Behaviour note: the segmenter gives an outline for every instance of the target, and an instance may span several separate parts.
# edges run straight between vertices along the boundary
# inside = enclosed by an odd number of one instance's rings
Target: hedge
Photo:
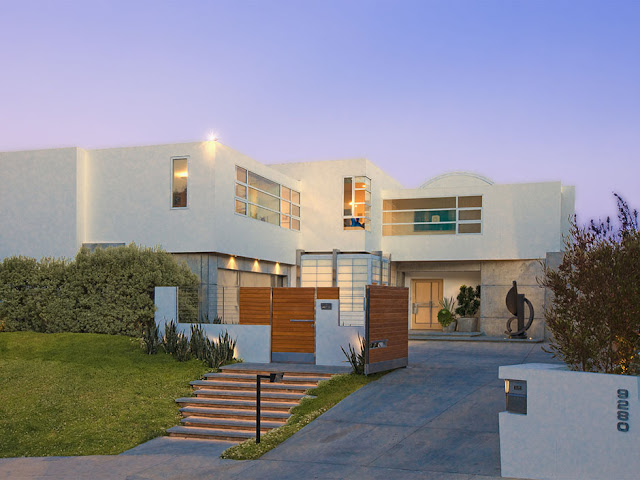
[[[154,286],[198,286],[199,280],[186,265],[179,264],[172,255],[158,248],[145,248],[132,244],[128,246],[94,250],[81,249],[73,260],[45,258],[39,261],[21,256],[6,258],[0,264],[0,330],[11,331],[29,330],[48,333],[69,332],[87,332],[139,336],[143,327],[153,322],[155,308],[154,301]]]

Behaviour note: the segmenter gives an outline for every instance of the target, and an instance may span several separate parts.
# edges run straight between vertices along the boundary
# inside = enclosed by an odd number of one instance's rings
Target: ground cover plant
[[[578,227],[574,217],[570,236],[567,240],[563,260],[557,270],[546,268],[541,284],[552,291],[554,297],[552,304],[545,312],[547,325],[553,335],[550,345],[550,352],[559,357],[572,369],[593,372],[640,375],[640,232],[638,228],[637,210],[632,211],[624,200],[617,195],[619,225],[614,225],[609,218],[605,221],[592,222],[588,227]]]
[[[140,348],[139,339],[122,336],[71,333],[47,334],[28,332],[2,332],[0,338],[0,457],[117,454],[164,433],[166,429],[179,423],[179,416],[175,401],[178,397],[191,395],[189,381],[199,378],[209,370],[201,361],[176,362],[168,355],[147,355]]]
[[[157,248],[143,248],[132,244],[127,246],[95,250],[91,252],[85,248],[81,249],[73,260],[45,258],[39,261],[26,257],[8,257],[0,263],[0,323],[5,331],[32,331],[52,333],[67,332],[87,332],[139,336],[143,327],[153,322],[155,308],[154,301],[154,286],[195,286],[199,284],[197,276],[190,271],[186,265],[179,264],[172,255]]]
[[[307,392],[311,397],[303,399],[300,404],[293,409],[291,417],[285,425],[261,435],[261,442],[257,445],[254,438],[232,447],[223,452],[221,458],[240,460],[249,460],[258,458],[281,443],[349,395],[365,385],[378,379],[386,373],[382,372],[368,376],[352,374],[334,376],[329,380],[320,382],[316,388],[311,389]]]

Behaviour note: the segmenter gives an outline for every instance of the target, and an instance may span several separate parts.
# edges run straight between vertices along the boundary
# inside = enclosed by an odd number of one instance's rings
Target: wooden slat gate
[[[271,325],[271,361],[278,362],[315,363],[315,307],[316,299],[339,299],[339,291],[338,287],[308,288],[275,288],[241,287],[239,291],[239,323],[250,325]]]
[[[408,323],[409,289],[402,287],[393,287],[370,285],[366,287],[365,345],[365,374],[369,374],[408,366]]]

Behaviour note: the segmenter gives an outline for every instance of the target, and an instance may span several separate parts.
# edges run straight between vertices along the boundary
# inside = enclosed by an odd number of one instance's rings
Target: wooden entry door
[[[412,299],[411,322],[411,328],[419,330],[441,330],[441,327],[437,320],[437,314],[440,309],[439,303],[443,298],[443,280],[439,279],[421,279],[412,281]]]
[[[315,363],[315,288],[272,288],[272,362]]]

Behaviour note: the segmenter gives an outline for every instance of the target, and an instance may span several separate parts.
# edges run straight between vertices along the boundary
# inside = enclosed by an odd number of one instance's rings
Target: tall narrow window
[[[172,158],[172,208],[186,208],[188,204],[187,199],[188,164],[187,158]]]
[[[359,177],[344,177],[344,197],[343,218],[344,230],[370,230],[371,191],[370,184],[370,178],[361,176]]]

